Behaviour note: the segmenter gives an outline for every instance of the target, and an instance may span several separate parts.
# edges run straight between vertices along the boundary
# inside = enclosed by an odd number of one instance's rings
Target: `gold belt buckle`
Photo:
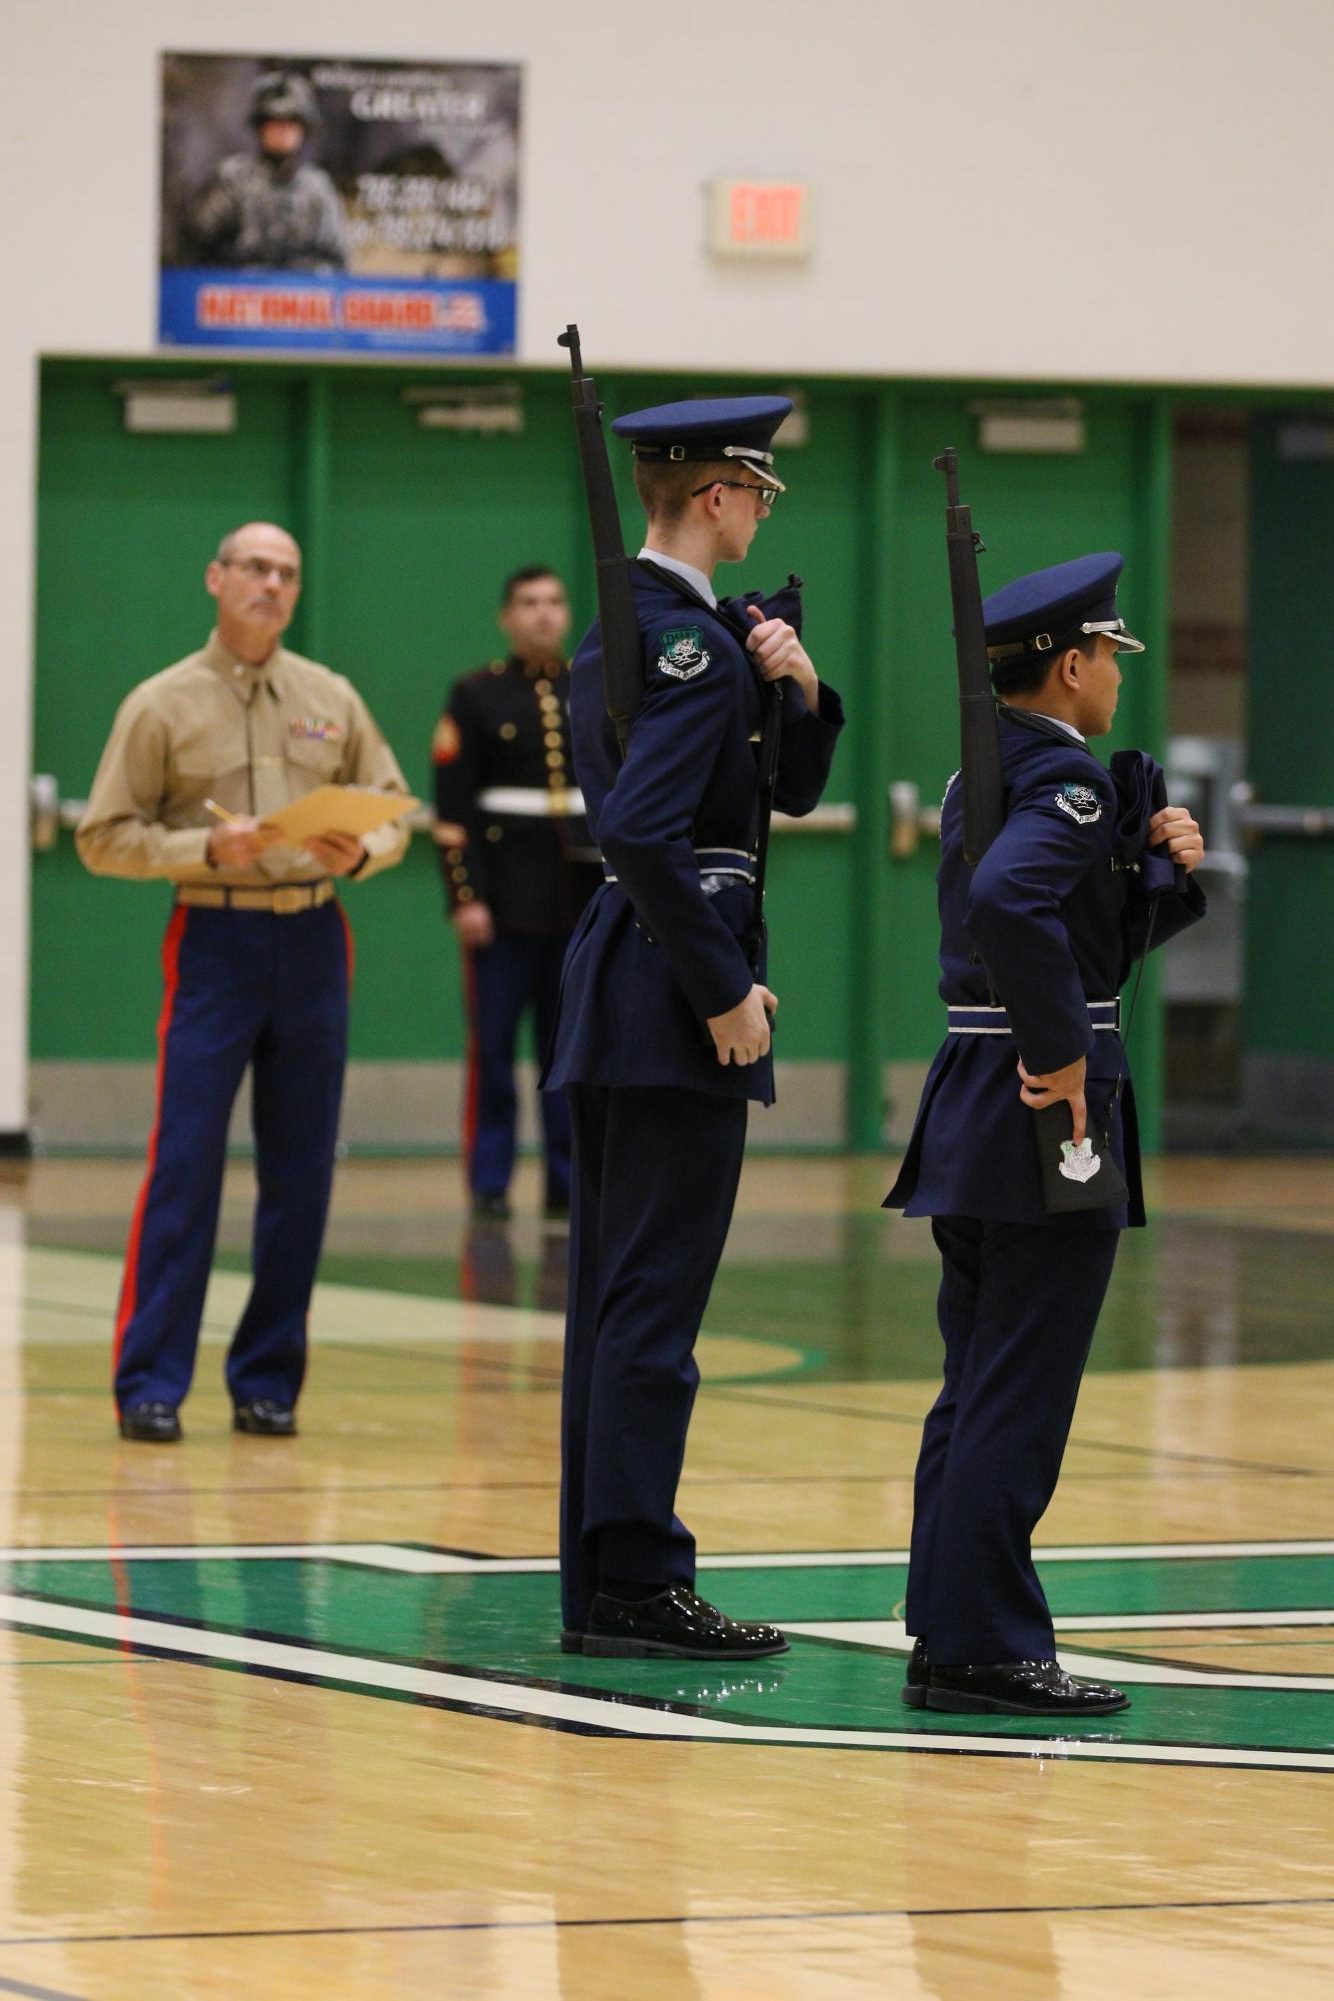
[[[306,908],[309,900],[309,892],[298,886],[287,886],[274,889],[272,896],[272,909],[275,914],[294,914]]]
[[[554,786],[550,788],[549,805],[549,812],[555,817],[568,816],[570,810],[568,788],[561,786]]]

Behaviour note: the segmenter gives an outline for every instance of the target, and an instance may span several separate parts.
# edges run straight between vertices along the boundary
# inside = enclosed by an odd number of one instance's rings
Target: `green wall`
[[[495,600],[503,574],[526,560],[550,561],[570,579],[578,623],[594,611],[586,535],[563,376],[523,373],[523,433],[485,437],[422,429],[403,393],[416,383],[515,382],[515,374],[251,365],[234,370],[240,425],[231,437],[129,437],[112,383],[151,366],[48,362],[42,376],[35,768],[56,773],[63,797],[84,796],[118,699],[134,682],[200,644],[210,623],[201,570],[221,534],[242,518],[269,514],[293,525],[305,544],[308,584],[291,643],[351,676],[371,703],[416,790],[428,787],[430,733],[446,683],[496,651]],[[890,779],[911,778],[934,803],[957,764],[957,719],[936,453],[949,442],[964,451],[966,492],[988,541],[984,589],[1024,569],[1106,545],[1127,552],[1126,613],[1156,648],[1129,668],[1116,740],[1160,744],[1165,646],[1166,481],[1171,458],[1164,405],[1146,392],[1088,394],[1088,450],[1074,459],[984,456],[975,449],[974,389],[816,381],[804,384],[810,441],[785,455],[789,486],[735,586],[773,585],[795,568],[807,581],[807,641],[821,671],[844,693],[851,719],[828,796],[857,804],[858,832],[778,838],[772,860],[773,983],[783,998],[783,1058],[849,1062],[851,1141],[877,1144],[884,1063],[926,1059],[938,1039],[932,842],[908,862],[888,859],[886,791]],[[33,1057],[141,1061],[152,1055],[166,889],[88,878],[68,838],[34,862]],[[428,841],[419,837],[403,867],[347,894],[360,952],[352,1054],[362,1060],[438,1060],[462,1054],[456,970]],[[726,380],[613,376],[601,380],[609,415],[668,397],[727,390]],[[1136,1057],[1153,1131],[1156,1106],[1156,1012],[1150,999]],[[628,546],[638,531],[627,467],[621,465]]]
[[[1327,640],[1331,609],[1331,551],[1334,547],[1334,460],[1319,454],[1330,432],[1328,412],[1308,432],[1316,456],[1296,456],[1292,432],[1302,427],[1301,415],[1274,413],[1257,418],[1252,429],[1251,514],[1249,775],[1260,803],[1334,808],[1334,734],[1330,727],[1330,670]],[[1249,1059],[1275,1060],[1291,1080],[1301,1075],[1290,1059],[1322,1068],[1325,1100],[1334,1092],[1334,1047],[1329,1030],[1329,1003],[1334,990],[1334,841],[1266,835],[1251,850],[1248,890],[1242,1043]],[[1296,1121],[1286,1115],[1275,1122],[1290,1130]],[[1252,1108],[1264,1124],[1263,1105]]]

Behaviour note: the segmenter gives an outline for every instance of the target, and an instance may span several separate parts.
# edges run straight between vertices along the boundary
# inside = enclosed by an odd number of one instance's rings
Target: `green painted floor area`
[[[487,1681],[518,1681],[727,1717],[731,1722],[761,1726],[1050,1738],[1057,1735],[1109,1743],[1334,1752],[1334,1698],[1322,1691],[1157,1686],[1137,1687],[1130,1712],[1059,1729],[1036,1719],[930,1715],[901,1705],[902,1657],[871,1649],[798,1638],[789,1656],[726,1669],[709,1663],[599,1661],[560,1654],[556,1579],[548,1573],[419,1576],[315,1559],[220,1560],[48,1563],[18,1561],[4,1566],[3,1588],[36,1600],[135,1613],[230,1633],[291,1640],[355,1656],[477,1675],[482,1707]],[[1045,1576],[1056,1613],[1328,1607],[1332,1570],[1328,1557],[1292,1557],[1129,1562],[1113,1559],[1049,1565]],[[714,1576],[729,1611],[797,1621],[888,1616],[904,1582],[901,1569],[834,1566],[827,1568],[730,1569]],[[32,1625],[42,1627],[40,1604],[34,1602]]]

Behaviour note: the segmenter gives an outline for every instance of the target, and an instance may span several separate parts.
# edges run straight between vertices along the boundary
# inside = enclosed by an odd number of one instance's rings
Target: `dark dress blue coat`
[[[1165,798],[1159,768],[1141,752],[1117,753],[1111,774],[1086,747],[1046,718],[1001,708],[1000,730],[1007,813],[1003,829],[975,869],[962,859],[962,787],[952,779],[943,808],[938,886],[941,929],[941,998],[950,1006],[1002,1005],[1008,1012],[1009,1034],[948,1034],[929,1071],[907,1155],[886,1204],[912,1215],[957,1215],[1004,1222],[1047,1223],[1032,1115],[1019,1099],[1018,1057],[1033,1074],[1045,1074],[1086,1057],[1089,1125],[1105,1136],[1129,1187],[1129,1204],[1060,1217],[1061,1227],[1116,1228],[1145,1221],[1133,1093],[1120,1034],[1092,1026],[1087,1003],[1115,998],[1145,943],[1151,911],[1154,948],[1204,914],[1204,895],[1190,878],[1146,847],[1148,820]]]
[[[543,1085],[669,1086],[770,1103],[774,1094],[771,1058],[747,1066],[719,1065],[705,1022],[742,1002],[756,978],[743,943],[754,911],[752,887],[725,868],[746,870],[755,846],[758,818],[758,739],[763,723],[762,683],[743,642],[749,627],[741,601],[724,600],[716,610],[673,573],[638,562],[631,565],[643,642],[645,689],[623,765],[604,703],[599,626],[590,628],[573,660],[570,711],[575,771],[611,882],[596,892],[571,940],[565,962],[559,1014]],[[775,805],[789,815],[807,814],[820,800],[844,717],[839,696],[822,681],[818,713],[809,712],[797,684],[786,678]],[[793,591],[765,601],[767,611],[799,624],[799,601]]]

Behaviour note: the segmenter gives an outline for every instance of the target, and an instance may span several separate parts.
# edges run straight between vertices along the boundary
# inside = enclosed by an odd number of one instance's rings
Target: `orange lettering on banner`
[[[232,285],[207,285],[198,294],[198,324],[205,329],[239,328],[267,330],[294,328],[328,329],[335,325],[333,294],[318,290],[261,288]]]

